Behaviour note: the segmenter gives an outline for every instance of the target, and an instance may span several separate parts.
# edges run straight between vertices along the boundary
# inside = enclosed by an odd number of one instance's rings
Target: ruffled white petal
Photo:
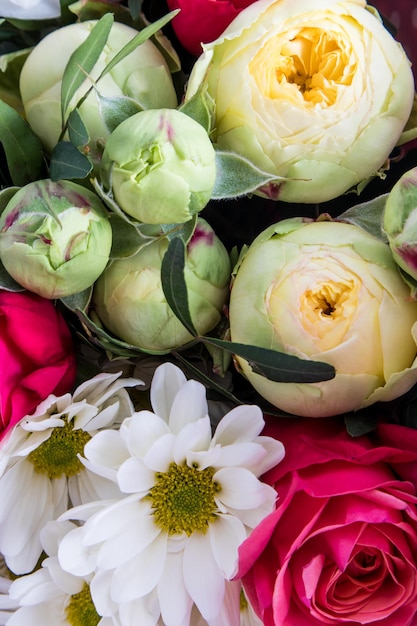
[[[172,403],[169,419],[169,425],[170,429],[174,434],[178,434],[184,426],[208,415],[208,407],[206,397],[206,389],[202,384],[194,380],[189,380],[180,388]]]
[[[217,495],[217,499],[227,506],[237,509],[254,509],[263,504],[264,498],[264,484],[259,481],[247,468],[235,467],[218,469],[212,478],[222,486],[220,491]]]
[[[186,589],[182,574],[183,566],[183,553],[182,552],[168,553],[162,575],[157,587],[157,590],[161,613],[165,626],[182,626],[189,623],[193,602]]]
[[[213,445],[217,443],[224,445],[228,445],[241,442],[252,441],[260,434],[264,426],[264,421],[261,409],[255,405],[243,405],[234,408],[230,411],[220,420],[213,437]]]
[[[219,515],[215,522],[209,526],[208,533],[213,553],[216,562],[225,579],[229,580],[237,573],[238,559],[238,549],[240,545],[247,537],[247,533],[242,522],[235,517],[230,515]]]

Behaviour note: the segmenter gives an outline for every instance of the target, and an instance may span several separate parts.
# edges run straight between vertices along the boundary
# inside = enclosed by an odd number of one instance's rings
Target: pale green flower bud
[[[215,152],[206,130],[197,122],[177,109],[160,109],[140,112],[121,123],[113,132],[107,141],[103,155],[102,166],[103,176],[110,179],[115,199],[123,210],[129,215],[142,222],[150,224],[171,223],[182,223],[187,221],[207,204],[210,199],[216,176]]]
[[[402,176],[393,187],[388,196],[384,210],[383,227],[386,234],[396,263],[408,274],[417,280],[417,168],[415,168],[402,175]]]
[[[237,269],[231,292],[229,312],[231,341],[273,349],[313,361],[322,361],[334,366],[336,374],[333,379],[316,383],[286,383],[274,382],[254,372],[246,360],[236,358],[244,374],[259,393],[274,405],[287,412],[302,416],[319,417],[330,416],[360,409],[376,402],[393,400],[409,390],[417,381],[417,303],[409,297],[409,289],[401,277],[388,245],[359,227],[347,223],[326,221],[316,222],[296,218],[284,220],[268,228],[254,240]]]
[[[104,207],[99,199],[94,193],[75,183],[68,181],[53,182],[47,179],[28,184],[17,191],[8,203],[0,218],[0,258],[7,271],[21,286],[46,298],[59,298],[81,292],[92,285],[105,268],[109,259],[112,242],[112,230]]]
[[[95,284],[93,295],[93,303],[96,314],[105,327],[118,338],[149,353],[166,353],[191,341],[192,337],[174,314],[166,301],[161,284],[161,264],[168,246],[168,239],[160,239],[144,247],[133,256],[111,262]],[[197,331],[201,334],[205,334],[218,324],[221,318],[222,310],[227,298],[230,278],[230,260],[225,248],[210,226],[203,220],[199,218],[195,232],[187,246],[184,275],[188,289],[189,307],[191,316]]]
[[[62,126],[61,111],[61,89],[64,70],[72,54],[86,39],[97,21],[90,20],[72,24],[53,31],[41,40],[30,53],[22,69],[20,77],[20,90],[27,121],[43,143],[48,152],[52,151],[59,138]],[[147,40],[121,61],[97,83],[97,88],[102,96],[110,98],[126,96],[136,101],[142,108],[177,107],[177,98],[169,69],[163,56],[151,41]],[[116,21],[112,26],[107,42],[98,60],[90,74],[76,92],[69,105],[68,113],[74,108],[113,57],[138,33],[135,29]],[[100,158],[103,144],[110,133],[100,112],[99,102],[94,89],[78,109],[90,136],[89,149],[93,163]]]

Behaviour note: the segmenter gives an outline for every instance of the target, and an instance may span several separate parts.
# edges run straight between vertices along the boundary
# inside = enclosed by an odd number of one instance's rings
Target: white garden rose
[[[323,417],[357,410],[377,402],[395,399],[410,389],[417,381],[417,302],[411,299],[409,289],[401,277],[388,245],[357,226],[341,222],[321,221],[315,222],[301,218],[284,220],[268,228],[254,240],[235,271],[236,275],[231,291],[229,315],[232,341],[273,349],[305,359],[326,362],[334,366],[337,375],[331,380],[315,383],[277,383],[255,373],[244,359],[237,357],[237,362],[253,387],[272,404],[286,412],[302,416]]]
[[[314,203],[328,201],[373,176],[384,166],[390,153],[397,143],[410,114],[414,93],[414,83],[410,63],[402,47],[385,28],[375,11],[368,9],[364,0],[259,0],[241,12],[217,40],[203,46],[204,52],[193,68],[186,96],[189,100],[203,85],[215,103],[212,139],[220,148],[236,152],[246,157],[262,170],[291,180],[282,182],[278,179],[258,191],[263,195],[288,202]]]

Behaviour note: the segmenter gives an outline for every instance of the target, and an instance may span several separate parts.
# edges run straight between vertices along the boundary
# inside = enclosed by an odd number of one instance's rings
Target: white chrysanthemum
[[[143,410],[124,420],[118,431],[101,431],[85,445],[86,467],[106,478],[113,478],[126,497],[106,503],[85,505],[73,509],[64,518],[84,520],[84,524],[67,535],[60,544],[59,557],[63,568],[77,575],[95,574],[90,588],[95,602],[112,613],[112,603],[128,607],[130,602],[149,601],[150,594],[156,594],[163,622],[168,626],[184,626],[190,623],[190,615],[194,602],[206,621],[215,620],[221,608],[225,591],[225,582],[237,573],[238,547],[260,520],[275,508],[276,491],[257,478],[280,461],[284,454],[282,443],[260,434],[265,423],[260,408],[255,406],[239,406],[225,415],[212,435],[204,386],[193,380],[187,381],[180,369],[166,362],[156,370],[151,387],[151,401],[154,412]],[[155,626],[158,616],[146,623]],[[107,586],[108,597],[103,593]]]
[[[119,491],[114,483],[89,471],[80,461],[78,457],[91,437],[103,428],[116,428],[122,420],[134,413],[134,407],[125,388],[142,384],[140,380],[119,378],[121,373],[111,374],[102,373],[80,385],[72,395],[68,393],[60,397],[51,395],[39,405],[33,415],[23,418],[0,445],[0,551],[4,556],[7,565],[16,575],[33,571],[41,553],[39,533],[47,521],[55,519],[71,506],[98,499],[119,497]]]
[[[57,559],[57,553],[58,545],[65,533],[75,527],[71,522],[60,523],[52,521],[45,526],[41,533],[41,541],[47,557],[43,560],[41,568],[32,573],[16,579],[9,588],[9,600],[18,604],[18,608],[7,622],[7,626],[120,626],[120,622],[117,617],[104,618],[99,615],[91,599],[89,580],[88,578],[74,576],[62,570]]]
[[[13,580],[7,575],[9,574],[8,569],[1,555],[0,556],[0,626],[4,626],[8,621],[15,610],[18,608],[19,604],[17,600],[11,598],[9,594],[9,590]]]

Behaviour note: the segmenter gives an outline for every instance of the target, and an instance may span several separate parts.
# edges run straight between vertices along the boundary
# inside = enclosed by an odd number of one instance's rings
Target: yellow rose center
[[[296,101],[300,99],[313,105],[330,106],[334,104],[337,98],[339,88],[351,84],[356,65],[352,61],[349,44],[338,33],[328,32],[321,28],[307,27],[295,32],[281,33],[267,42],[254,57],[249,66],[250,72],[264,96],[272,99],[281,98],[285,89],[285,97]]]

